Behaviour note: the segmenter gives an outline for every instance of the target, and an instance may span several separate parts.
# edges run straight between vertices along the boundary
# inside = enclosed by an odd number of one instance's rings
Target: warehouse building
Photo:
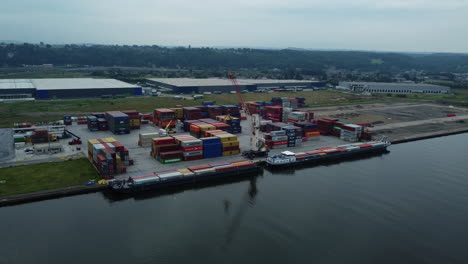
[[[59,78],[55,79],[12,79],[0,80],[0,98],[18,98],[53,99],[87,98],[107,96],[138,96],[142,95],[142,88],[138,86],[113,79],[74,78],[73,78]]]
[[[36,91],[33,85],[30,80],[26,79],[0,79],[0,99],[5,100],[25,99],[29,99],[34,98]]]
[[[346,89],[359,92],[382,93],[397,93],[401,94],[412,93],[437,94],[445,94],[450,93],[450,88],[445,86],[428,84],[416,83],[391,83],[369,82],[339,82],[339,88]]]
[[[147,84],[157,88],[163,88],[170,89],[174,92],[179,93],[194,93],[213,92],[217,91],[225,93],[235,90],[230,79],[214,78],[199,79],[191,78],[151,78],[146,80]],[[325,86],[325,83],[316,81],[306,80],[283,80],[261,79],[237,79],[240,89],[243,90],[253,91],[259,89],[265,89],[267,90],[295,88],[310,89],[317,87],[321,87]]]

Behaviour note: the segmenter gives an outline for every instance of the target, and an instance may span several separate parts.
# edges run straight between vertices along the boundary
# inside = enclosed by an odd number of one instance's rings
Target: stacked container
[[[239,106],[235,105],[224,105],[222,106],[221,106],[223,111],[222,115],[228,115],[228,114],[234,117],[240,118],[240,110]]]
[[[197,120],[203,118],[202,116],[201,109],[194,107],[183,107],[183,116],[184,120]]]
[[[130,133],[129,122],[129,116],[121,112],[106,112],[106,116],[105,116],[108,123],[109,129],[109,130],[115,134],[128,134]]]
[[[286,136],[288,137],[288,141],[287,146],[290,147],[294,147],[298,145],[302,144],[302,133],[301,128],[295,126],[289,125],[291,126],[285,126],[281,128],[282,130],[286,132]]]
[[[154,138],[163,137],[167,137],[167,134],[165,133],[162,134],[158,132],[154,132],[152,133],[140,133],[139,136],[138,145],[142,147],[150,147],[152,144],[152,139]],[[165,132],[164,129],[163,131]]]
[[[234,117],[230,115],[228,116],[221,115],[223,116],[217,116],[216,119],[218,121],[223,122],[229,125],[230,127],[225,130],[226,131],[232,134],[238,134],[242,132],[242,128],[240,122],[241,121],[240,118]],[[223,130],[225,129],[220,129]]]
[[[133,160],[130,159],[128,150],[119,142],[112,138],[103,138],[101,139],[92,139],[88,140],[88,158],[92,163],[98,171],[102,178],[107,179],[112,179],[115,174],[126,173],[126,167],[133,164]]]
[[[87,126],[89,131],[98,131],[99,129],[98,118],[95,116],[88,116],[87,119]]]
[[[129,116],[129,128],[132,129],[140,129],[141,121],[141,117],[140,113],[135,110],[127,110],[121,112]]]
[[[172,163],[182,161],[183,156],[179,144],[175,144],[175,139],[172,137],[162,137],[158,138],[152,138],[152,149],[150,155],[159,161],[164,164]]]
[[[174,138],[176,143],[179,144],[180,148],[182,152],[184,162],[185,161],[189,161],[194,160],[203,159],[203,144],[202,140],[196,138],[190,135],[185,133],[186,134],[179,134],[173,135]]]
[[[326,135],[330,134],[334,125],[334,123],[338,120],[326,118],[322,118],[318,120],[317,121],[318,129],[321,135]]]
[[[204,138],[199,138],[202,142],[203,146],[203,158],[213,158],[222,156],[222,145],[219,137],[206,137]]]
[[[173,110],[167,109],[155,109],[153,115],[153,124],[161,128],[164,128],[170,123],[169,127],[174,128],[175,128],[176,124],[175,113]]]
[[[277,130],[279,131],[271,131],[271,132],[264,135],[265,141],[265,143],[269,148],[274,149],[283,148],[287,147],[288,143],[288,138],[286,135],[286,131],[282,130]]]
[[[64,125],[72,125],[72,117],[68,115],[66,115],[65,117],[64,115],[63,122],[64,120]]]
[[[97,120],[98,124],[98,130],[103,131],[109,130],[108,121],[106,119],[102,118],[98,118]]]
[[[245,102],[245,106],[250,114],[261,114],[262,112],[262,105],[257,103],[258,102]]]
[[[87,124],[87,117],[83,116],[79,116],[77,120],[77,123],[78,125],[83,124]]]
[[[264,111],[264,118],[270,120],[271,120],[274,122],[280,122],[282,121],[282,117],[283,107],[281,106],[265,106]]]
[[[289,116],[292,112],[292,108],[284,107],[283,106],[283,111],[281,121],[282,119],[282,122],[286,123],[288,122],[288,118]]]
[[[304,112],[290,112],[288,116],[287,122],[291,123],[304,122],[308,119],[307,118],[308,113]]]
[[[174,111],[175,115],[175,118],[181,120],[183,120],[184,119],[183,108],[175,107],[177,108],[170,108],[170,110]]]
[[[223,108],[220,106],[214,105],[210,105],[206,107],[208,108],[207,109],[208,117],[214,119],[218,116],[223,114]]]
[[[35,129],[33,132],[32,136],[31,134],[31,142],[34,144],[52,142],[53,140],[53,135],[50,133],[48,133],[48,130],[44,129]]]
[[[343,140],[353,142],[359,141],[358,140],[361,135],[362,131],[362,127],[358,125],[352,124],[348,124],[341,127],[341,131],[340,138]]]
[[[212,130],[214,131],[209,131],[205,134],[210,137],[218,137],[220,140],[222,147],[222,154],[223,156],[236,155],[240,153],[239,142],[237,136],[234,135],[220,130]]]

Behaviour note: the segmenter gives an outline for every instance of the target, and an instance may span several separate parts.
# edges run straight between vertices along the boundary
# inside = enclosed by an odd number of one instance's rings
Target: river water
[[[468,133],[391,146],[390,153],[369,158],[321,166],[274,172],[265,171],[262,176],[233,183],[175,192],[161,195],[152,194],[141,197],[116,200],[102,193],[91,194],[8,207],[0,208],[0,263],[242,263],[468,263]]]

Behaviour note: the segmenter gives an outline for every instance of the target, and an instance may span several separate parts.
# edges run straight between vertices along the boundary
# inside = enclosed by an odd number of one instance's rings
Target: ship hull
[[[308,164],[317,164],[329,162],[349,159],[356,158],[363,156],[388,152],[387,146],[379,146],[376,147],[347,152],[340,152],[329,154],[322,156],[318,155],[316,156],[312,156],[297,160],[292,162],[286,163],[272,163],[266,162],[266,166],[272,168],[285,168],[298,166]]]
[[[190,176],[186,176],[172,181],[151,183],[138,185],[134,185],[130,187],[125,187],[121,188],[110,186],[111,190],[116,192],[130,194],[134,193],[138,193],[146,191],[162,189],[166,189],[174,187],[181,187],[185,185],[193,185],[201,183],[214,182],[223,180],[228,178],[250,176],[259,173],[261,169],[258,165],[253,167],[236,169],[230,171],[212,172],[202,173],[198,174],[194,174]]]

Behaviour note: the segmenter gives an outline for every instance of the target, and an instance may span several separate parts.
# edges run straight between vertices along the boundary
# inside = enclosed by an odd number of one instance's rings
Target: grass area
[[[86,182],[92,179],[98,179],[99,177],[96,171],[87,159],[79,159],[69,161],[28,165],[5,168],[0,168],[0,181],[7,181],[4,183],[0,183],[0,196],[26,193],[70,186],[82,185]]]
[[[200,105],[202,101],[207,100],[215,101],[219,104],[237,104],[239,100],[237,95],[229,94],[223,94],[219,95],[206,95],[204,99],[198,100],[180,100],[168,97],[151,97],[131,98],[109,99],[86,99],[70,100],[38,101],[0,104],[0,127],[11,127],[14,122],[26,122],[49,121],[61,119],[65,114],[72,113],[81,113],[118,110],[136,110],[142,112],[150,112],[156,108],[161,108],[172,107],[177,104],[188,106]],[[284,93],[253,93],[243,94],[246,101],[270,101],[272,97],[302,97],[306,98],[306,103],[310,106],[343,105],[350,104],[386,102],[432,102],[462,106],[468,107],[468,89],[451,89],[455,94],[447,95],[410,94],[403,98],[395,95],[389,96],[385,94],[379,94],[371,96],[364,96],[360,94],[333,90],[328,90],[308,92]]]

